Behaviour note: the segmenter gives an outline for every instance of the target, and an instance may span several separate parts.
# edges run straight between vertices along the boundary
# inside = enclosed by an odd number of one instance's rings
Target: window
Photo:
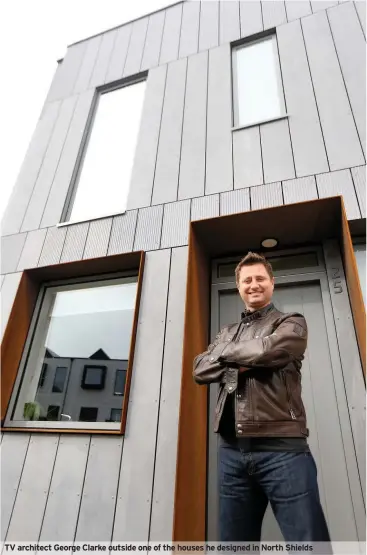
[[[56,369],[52,390],[52,392],[55,392],[62,393],[64,389],[66,378],[67,372],[67,368],[65,367],[57,367]]]
[[[98,412],[98,408],[94,407],[81,407],[79,417],[79,421],[84,422],[93,422],[97,421]]]
[[[107,216],[125,211],[135,150],[139,128],[145,89],[145,80],[135,84],[100,94],[97,103],[92,127],[83,153],[81,165],[77,177],[77,181],[73,189],[65,221],[81,221]]]
[[[84,366],[82,381],[81,385],[83,389],[95,389],[99,390],[104,388],[106,373],[106,366]]]
[[[112,422],[118,422],[121,420],[122,410],[120,409],[111,409],[110,420]]]
[[[365,238],[361,241],[357,241],[353,246],[356,259],[359,277],[362,293],[365,305],[366,305],[366,247]]]
[[[39,382],[38,387],[40,388],[44,386],[45,378],[46,378],[47,368],[48,365],[45,362],[42,366]]]
[[[128,366],[137,292],[137,276],[124,276],[90,281],[80,278],[67,285],[62,283],[45,285],[39,296],[40,305],[34,316],[35,327],[29,331],[29,342],[24,354],[24,362],[18,378],[19,387],[15,390],[10,422],[13,426],[75,428],[85,429],[89,426],[80,422],[96,422],[88,428],[119,430],[120,422],[115,414],[114,420],[109,416],[116,405],[115,389],[124,393],[126,370]],[[46,360],[50,376],[54,373],[48,386],[39,387],[41,373],[45,370]]]
[[[276,36],[272,35],[265,38],[236,47],[233,51],[233,72],[234,126],[246,126],[285,116],[285,109],[283,96]]]
[[[114,395],[124,395],[126,376],[126,370],[117,369],[116,372],[115,382],[114,389]]]

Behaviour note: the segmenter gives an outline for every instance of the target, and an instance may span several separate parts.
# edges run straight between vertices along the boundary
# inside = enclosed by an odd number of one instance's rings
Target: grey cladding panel
[[[129,44],[132,28],[132,24],[126,25],[118,29],[116,38],[105,78],[105,82],[108,83],[118,80],[122,78],[124,68]]]
[[[282,192],[281,183],[272,183],[250,188],[251,204],[251,210],[257,210],[262,209],[274,206],[279,206],[283,205],[283,199]]]
[[[260,130],[263,162],[264,174],[264,182],[267,183],[285,179],[290,179],[295,177],[294,163],[293,158],[288,123],[287,118],[260,126]]]
[[[362,147],[366,153],[366,45],[364,36],[360,26],[356,12],[352,3],[348,2],[328,11],[328,16],[334,41],[353,113]]]
[[[311,14],[312,14],[310,1],[304,0],[289,0],[285,2],[287,17],[289,22]]]
[[[21,476],[30,438],[29,434],[25,433],[18,434],[6,433],[1,443],[1,509],[1,541],[4,541],[11,516],[14,503],[16,498],[19,482]]]
[[[316,14],[302,19],[302,23],[307,51],[324,137],[331,171],[357,165],[364,164],[364,158],[348,100],[325,10]]]
[[[115,42],[117,36],[118,30],[113,30],[113,31],[102,34],[102,39],[93,71],[89,84],[89,88],[97,87],[105,83],[105,79],[109,63]]]
[[[26,240],[27,234],[23,233],[24,234],[19,234],[7,236],[1,238],[1,273],[4,274],[15,272]]]
[[[188,241],[190,215],[190,209],[191,201],[188,200],[177,202],[164,205],[164,212],[161,243],[161,249],[189,244]]]
[[[358,0],[354,2],[354,3],[360,22],[361,25],[365,36],[366,38],[366,1],[364,0]]]
[[[78,516],[88,454],[90,439],[87,435],[83,436],[79,435],[65,434],[61,436],[55,462],[48,499],[41,531],[40,541],[47,541],[58,542],[63,541],[72,542],[74,539]]]
[[[263,22],[262,15],[261,2],[257,0],[245,0],[240,2],[240,15],[241,33],[241,37],[246,37],[259,32],[263,31]]]
[[[134,251],[144,250],[145,251],[159,249],[163,214],[163,206],[161,205],[140,209],[138,213],[138,216],[136,232],[134,244]]]
[[[49,92],[48,97],[48,102],[58,99],[62,99],[72,94],[85,52],[87,45],[87,41],[69,47],[65,56],[59,67],[60,67],[60,71],[57,72]]]
[[[263,183],[263,179],[262,158],[259,127],[254,127],[238,130],[232,133],[233,147],[234,184],[235,189],[243,188],[247,186],[251,186],[258,185]]]
[[[311,1],[311,5],[313,13],[319,12],[319,11],[328,9],[329,8],[337,5],[339,1],[331,1],[317,0],[315,1]]]
[[[113,221],[108,250],[108,255],[111,255],[126,252],[130,252],[133,250],[133,246],[138,212],[137,210],[127,211],[124,215],[114,217]]]
[[[46,266],[59,263],[65,240],[67,229],[66,227],[53,227],[48,229],[38,264],[38,266]]]
[[[127,206],[129,210],[150,205],[152,194],[157,152],[166,79],[167,66],[163,66],[150,71],[148,76],[139,133],[132,172]]]
[[[351,169],[352,176],[357,195],[360,209],[363,218],[367,217],[366,216],[366,166],[360,166]]]
[[[199,32],[199,51],[210,49],[218,45],[219,38],[218,34],[219,24],[219,2],[215,0],[201,1],[200,23]]]
[[[5,275],[2,286],[1,291],[1,337],[2,337],[7,325],[8,319],[10,315],[13,304],[22,275],[21,271],[17,273],[9,274]]]
[[[240,38],[240,9],[238,0],[232,0],[230,1],[220,1],[220,14],[219,18],[220,24],[220,44],[229,42],[234,41]]]
[[[40,229],[28,233],[20,259],[17,268],[18,272],[29,268],[37,267],[38,262],[45,239],[47,229]]]
[[[278,44],[287,110],[290,115],[289,122],[293,148],[294,159],[297,176],[302,176],[325,172],[329,170],[324,143],[315,100],[302,33],[300,21],[295,21],[277,28]],[[294,4],[300,4],[297,0]]]
[[[315,179],[314,175],[293,180],[283,181],[282,185],[284,198],[284,203],[289,204],[311,200],[317,199],[318,197]]]
[[[94,90],[89,90],[79,96],[64,146],[43,215],[41,223],[41,227],[53,226],[60,222],[67,195],[72,179],[83,137],[86,131],[88,121],[94,96]]]
[[[261,2],[263,18],[264,30],[270,28],[276,27],[283,24],[287,22],[287,19],[284,1],[278,0],[266,0]]]
[[[26,542],[38,540],[40,532],[47,499],[48,490],[52,474],[59,438],[57,434],[36,434],[31,436],[20,483],[17,497],[15,503],[6,539],[9,541],[22,541]]]
[[[146,542],[148,539],[151,509],[152,489],[156,447],[156,438],[158,423],[158,413],[162,367],[170,262],[170,250],[161,250],[157,252],[148,253],[146,257],[137,331],[133,371],[131,384],[129,408],[120,475],[118,497],[116,506],[115,523],[112,541],[135,541]]]
[[[19,232],[36,180],[49,144],[60,106],[60,102],[55,102],[46,106],[42,118],[38,122],[19,173],[2,221],[2,234],[5,235]]]
[[[204,195],[205,173],[206,116],[207,89],[208,52],[203,52],[188,58],[188,62],[186,86],[186,93],[184,107],[184,115],[179,180],[178,198],[181,199]]]
[[[75,540],[93,542],[110,541],[112,536],[113,521],[116,502],[120,463],[123,441],[122,437],[96,436],[92,436],[88,458],[78,521]]]
[[[141,67],[141,70],[149,69],[158,65],[162,39],[165,17],[165,11],[160,11],[150,16],[149,19],[146,39],[144,49]]]
[[[89,88],[90,81],[96,62],[98,54],[102,41],[102,35],[95,36],[97,37],[92,38],[87,41],[87,46],[79,73],[73,90],[74,93],[79,93],[83,92]]]
[[[81,223],[68,227],[66,238],[61,258],[61,262],[68,262],[82,259],[89,227],[89,223]]]
[[[51,139],[33,190],[32,196],[23,221],[21,231],[29,231],[39,228],[43,213],[58,165],[77,101],[77,96],[73,96],[63,100],[58,117]]]
[[[132,31],[126,59],[125,66],[123,72],[124,77],[132,75],[139,72],[141,65],[143,52],[147,30],[148,24],[148,17],[138,20],[133,23]]]
[[[167,312],[167,322],[166,326],[159,411],[159,425],[158,429],[152,507],[151,523],[149,541],[158,541],[171,537],[173,524],[177,449],[178,423],[179,416],[182,357],[187,269],[188,247],[172,249]]]
[[[245,212],[250,210],[250,197],[249,188],[244,189],[222,193],[220,196],[220,214],[221,216]]]
[[[159,204],[176,200],[177,198],[182,132],[187,63],[187,59],[183,59],[172,63],[168,65],[166,88],[164,100],[156,167],[155,174],[152,204]]]
[[[99,220],[93,221],[90,224],[87,238],[83,256],[83,259],[101,257],[106,256],[107,252],[111,229],[112,223],[112,218],[107,218]]]
[[[201,220],[204,219],[218,217],[219,215],[219,194],[216,194],[192,199],[191,214],[191,221]]]
[[[200,1],[189,1],[183,3],[182,21],[179,53],[179,57],[190,56],[198,51],[199,31],[200,9]]]
[[[224,45],[209,51],[208,91],[207,122],[206,180],[205,194],[210,194],[233,189],[232,146],[231,132],[232,118],[231,83],[231,58],[229,45]]]
[[[167,63],[178,58],[180,36],[180,32],[182,16],[182,3],[181,3],[165,10],[165,20],[160,57],[160,64]]]
[[[344,202],[348,220],[351,220],[361,218],[357,200],[352,180],[351,175],[349,170],[343,170],[341,171],[333,172],[325,174],[321,174],[316,176],[318,190],[320,198],[332,197],[333,196],[342,195]]]

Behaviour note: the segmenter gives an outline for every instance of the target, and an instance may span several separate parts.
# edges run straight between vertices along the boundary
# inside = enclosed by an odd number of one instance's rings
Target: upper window
[[[87,220],[108,216],[125,211],[135,150],[139,128],[145,89],[145,80],[135,84],[100,94],[97,103],[92,127],[85,148],[76,184],[73,190],[65,220],[71,222]]]
[[[236,47],[233,51],[234,109],[234,126],[247,126],[282,117],[285,113],[276,37],[275,34],[262,39]]]
[[[354,252],[356,259],[359,276],[361,288],[362,293],[365,305],[366,305],[366,247],[365,238],[361,242],[354,243]]]
[[[124,395],[126,370],[128,366],[137,294],[137,276],[82,282],[45,286],[40,295],[40,307],[35,316],[29,335],[29,343],[26,349],[14,393],[7,424],[11,427],[62,428],[119,430],[123,406],[127,401]],[[119,402],[116,393],[122,395]]]

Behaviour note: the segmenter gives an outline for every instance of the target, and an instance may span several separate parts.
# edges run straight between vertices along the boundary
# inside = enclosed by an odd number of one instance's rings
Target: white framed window
[[[283,117],[286,115],[276,35],[273,34],[264,38],[234,47],[232,53],[233,89],[234,127],[245,127]]]
[[[13,427],[36,428],[120,430],[123,404],[128,401],[122,396],[120,404],[116,402],[115,388],[117,371],[128,366],[136,304],[138,276],[119,275],[120,277],[89,280],[79,278],[67,284],[61,282],[44,285],[41,291],[22,359],[4,426]]]
[[[64,217],[64,223],[70,223],[95,219],[125,212],[138,134],[139,130],[146,83],[144,80],[114,90],[99,93],[94,110],[94,117],[83,151],[76,179],[71,191]]]

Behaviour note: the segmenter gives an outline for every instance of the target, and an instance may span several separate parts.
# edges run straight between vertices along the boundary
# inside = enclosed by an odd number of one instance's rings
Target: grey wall
[[[365,218],[365,2],[251,1],[183,2],[69,47],[62,63],[58,66],[43,109],[11,197],[2,223],[2,331],[6,324],[23,269],[143,249],[148,251],[126,434],[125,438],[89,436],[5,434],[2,443],[3,509],[2,540],[73,539],[167,539],[171,535],[175,468],[188,234],[188,223],[192,220],[343,194],[349,220]],[[126,213],[114,217],[57,228],[91,118],[96,87],[114,83],[148,69],[146,93]],[[287,119],[233,131],[232,112],[230,42],[276,27]]]

